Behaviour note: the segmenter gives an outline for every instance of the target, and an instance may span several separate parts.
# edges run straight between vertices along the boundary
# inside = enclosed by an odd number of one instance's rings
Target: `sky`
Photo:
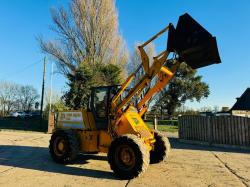
[[[119,19],[119,29],[126,42],[130,52],[136,43],[148,40],[152,36],[170,23],[176,24],[179,16],[187,12],[213,35],[216,36],[222,64],[208,66],[198,70],[198,74],[203,76],[203,80],[210,86],[210,96],[200,102],[187,102],[186,107],[199,108],[206,106],[226,106],[230,107],[234,104],[236,97],[239,97],[250,84],[250,46],[250,0],[244,0],[237,1],[231,0],[205,0],[201,1],[195,0],[156,0],[152,1],[140,0],[117,0],[116,3]],[[49,28],[51,24],[50,7],[68,6],[69,0],[0,0],[0,81],[11,81],[20,84],[26,84],[33,85],[40,93],[42,80],[43,62],[44,54],[41,53],[36,37],[42,35],[48,39],[52,39],[55,35]],[[63,92],[66,88],[65,80],[60,74],[56,73],[53,76],[53,88],[59,92]],[[46,85],[48,87],[50,83],[51,60],[47,60]],[[156,42],[156,48],[158,52],[166,46],[166,38],[161,39]]]

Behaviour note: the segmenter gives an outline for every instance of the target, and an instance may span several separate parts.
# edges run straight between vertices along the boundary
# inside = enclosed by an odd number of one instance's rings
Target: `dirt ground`
[[[171,139],[172,150],[171,155],[168,161],[160,164],[151,165],[145,173],[139,178],[131,180],[120,180],[115,177],[109,167],[105,154],[89,155],[81,155],[75,164],[66,166],[57,164],[51,160],[48,150],[48,143],[50,138],[49,134],[21,132],[0,131],[0,186],[55,186],[62,186],[66,187],[75,186],[168,186],[174,187],[175,186],[228,186],[250,186],[250,152],[232,149],[213,148],[205,146],[191,145],[178,142],[173,133],[168,135],[173,137]]]

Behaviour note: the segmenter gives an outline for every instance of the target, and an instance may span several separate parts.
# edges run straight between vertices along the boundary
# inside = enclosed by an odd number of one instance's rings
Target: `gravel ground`
[[[105,154],[87,155],[80,155],[75,164],[66,166],[57,164],[51,160],[48,150],[48,143],[50,138],[49,134],[36,133],[30,132],[18,132],[0,131],[0,186],[55,186],[62,186],[66,187],[75,186],[168,186],[235,186],[250,186],[250,156],[249,152],[232,149],[214,148],[205,146],[184,144],[179,142],[175,134],[166,133],[170,138],[172,149],[170,157],[168,161],[163,163],[151,165],[145,173],[139,178],[131,180],[120,180],[115,177],[109,167]]]

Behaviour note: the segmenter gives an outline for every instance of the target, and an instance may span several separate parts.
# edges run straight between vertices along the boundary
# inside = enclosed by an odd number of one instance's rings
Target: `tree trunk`
[[[160,109],[161,120],[163,120],[163,108],[161,104]]]

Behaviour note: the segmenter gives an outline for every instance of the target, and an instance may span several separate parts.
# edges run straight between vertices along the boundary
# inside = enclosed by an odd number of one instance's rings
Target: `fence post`
[[[182,128],[182,117],[178,116],[178,136],[181,140],[181,137],[183,140],[182,132],[181,134]]]
[[[157,130],[158,121],[156,115],[154,117],[154,121],[153,126],[154,124],[154,130]]]
[[[208,136],[208,141],[209,145],[212,145],[213,141],[212,130],[211,118],[209,115],[207,118],[207,122]]]
[[[52,133],[54,128],[55,128],[55,114],[51,112],[49,112],[48,121],[48,129],[47,133],[51,133],[50,134]]]

